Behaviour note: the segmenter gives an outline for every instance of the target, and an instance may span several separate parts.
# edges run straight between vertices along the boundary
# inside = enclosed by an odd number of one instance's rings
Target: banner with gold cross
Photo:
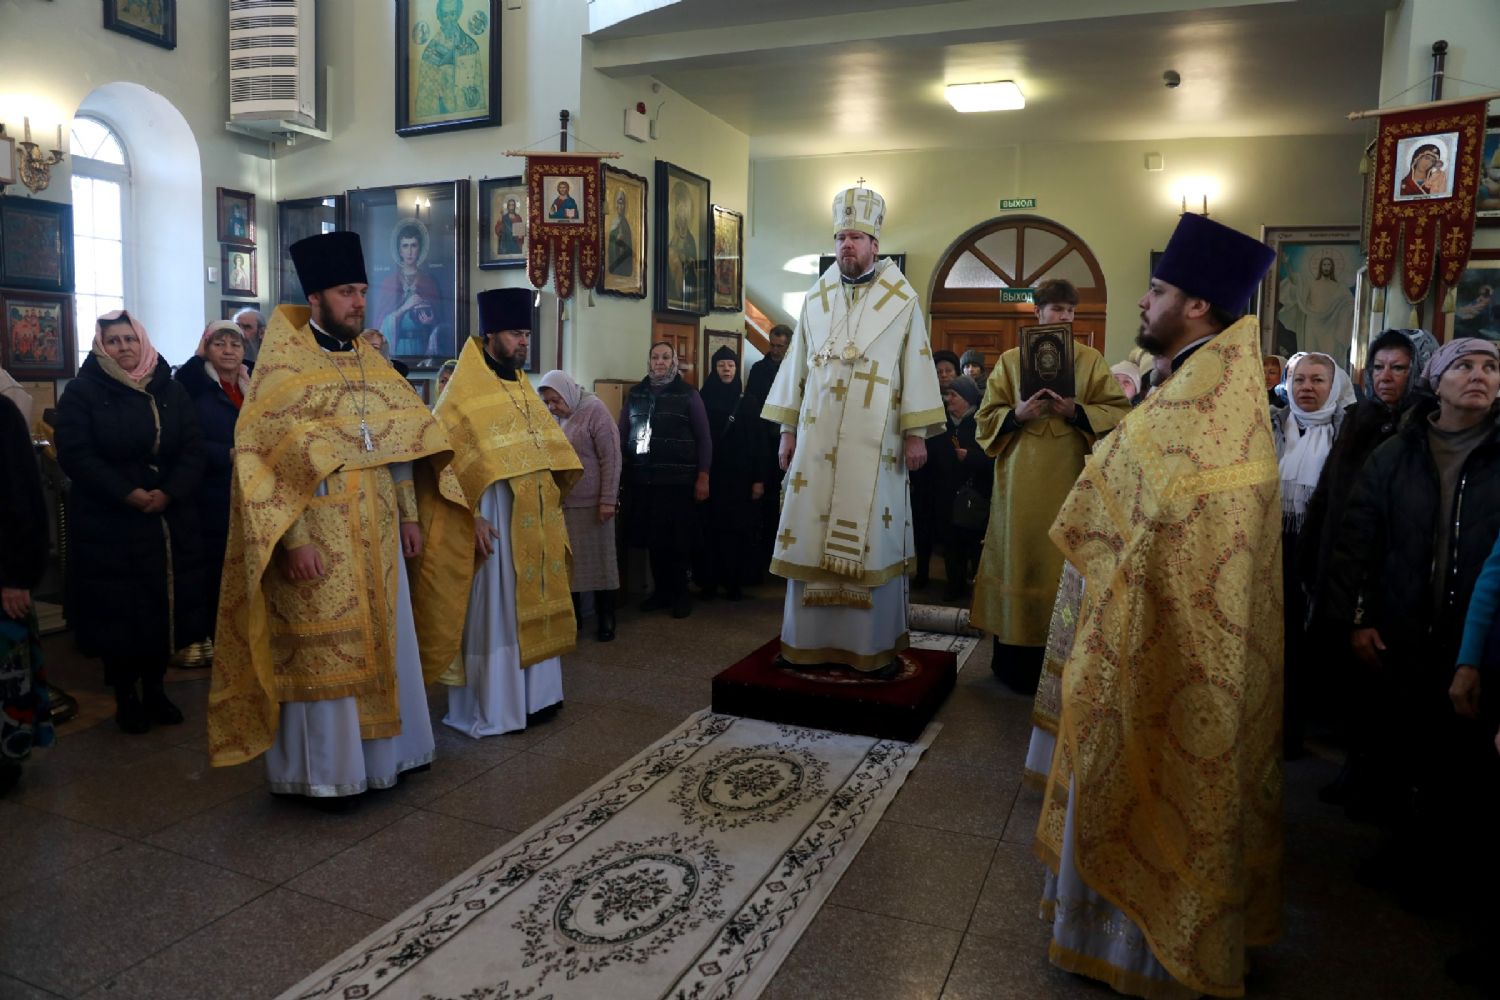
[[[1385,287],[1396,273],[1399,248],[1403,294],[1412,304],[1422,301],[1428,293],[1436,265],[1442,284],[1455,284],[1467,263],[1472,238],[1488,102],[1477,100],[1464,103],[1445,102],[1381,114],[1368,205],[1368,273],[1373,286]]]
[[[574,285],[575,260],[579,279],[587,289],[597,283],[601,226],[601,156],[575,153],[527,154],[526,173],[529,237],[528,276],[533,286],[541,289],[546,283],[551,270],[556,295],[561,299],[571,297]]]

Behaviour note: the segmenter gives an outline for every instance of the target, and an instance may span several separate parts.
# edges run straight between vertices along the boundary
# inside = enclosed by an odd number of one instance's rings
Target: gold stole
[[[281,305],[272,318],[237,425],[229,531],[217,627],[215,666],[208,713],[209,749],[214,766],[237,764],[263,753],[274,741],[281,702],[358,697],[364,739],[399,733],[395,662],[395,629],[398,580],[394,556],[397,498],[387,465],[412,461],[418,520],[424,531],[424,554],[409,564],[413,611],[426,677],[432,679],[458,652],[466,593],[461,569],[472,550],[472,526],[458,481],[448,467],[451,454],[445,434],[399,374],[372,352],[328,353],[318,347],[308,326],[308,308]],[[320,548],[326,574],[318,581],[286,581],[278,548],[311,542]],[[375,447],[364,451],[360,409]],[[313,495],[326,481],[327,495]]]
[[[1279,474],[1266,410],[1257,322],[1246,317],[1193,354],[1175,375],[1103,440],[1088,462],[1051,528],[1051,537],[1085,581],[1077,633],[1061,677],[1061,717],[1036,840],[1037,851],[1055,872],[1062,852],[1064,821],[1071,805],[1077,833],[1073,862],[1085,882],[1139,926],[1170,976],[1197,992],[1238,996],[1243,987],[1245,946],[1269,942],[1279,931],[1281,828],[1282,591]]]
[[[514,497],[509,537],[516,577],[517,621],[521,666],[525,667],[576,648],[576,627],[570,591],[571,556],[560,499],[582,475],[581,461],[523,372],[514,383],[498,378],[488,365],[478,339],[470,339],[465,345],[450,383],[439,401],[435,415],[447,432],[456,453],[454,469],[472,511],[476,513],[483,493],[496,481],[508,480]],[[443,683],[465,684],[461,666],[442,675]]]

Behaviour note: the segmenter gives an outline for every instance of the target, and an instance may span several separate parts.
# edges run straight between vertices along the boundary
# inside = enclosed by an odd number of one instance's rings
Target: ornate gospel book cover
[[[1072,398],[1075,394],[1074,359],[1074,341],[1071,324],[1049,324],[1020,328],[1019,333],[1020,369],[1020,394],[1022,399],[1028,399],[1042,388],[1050,389],[1061,397]]]

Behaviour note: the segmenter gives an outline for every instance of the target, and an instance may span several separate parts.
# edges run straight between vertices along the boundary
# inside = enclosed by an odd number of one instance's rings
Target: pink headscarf
[[[91,352],[100,359],[101,363],[108,362],[106,369],[112,367],[122,371],[131,381],[138,383],[148,377],[155,371],[159,358],[158,353],[152,345],[147,332],[140,322],[124,310],[115,310],[104,314],[96,320],[96,330]],[[138,337],[141,347],[141,357],[135,369],[128,371],[122,370],[104,350],[102,343],[102,332],[105,325],[112,324],[122,319],[127,321]]]
[[[222,383],[223,380],[218,371],[207,358],[207,346],[221,334],[233,335],[243,346],[244,340],[242,331],[232,320],[221,320],[211,321],[205,329],[195,354],[196,357],[203,359],[211,378]],[[242,362],[236,374],[236,382],[243,393],[248,390],[250,372],[246,365]]]

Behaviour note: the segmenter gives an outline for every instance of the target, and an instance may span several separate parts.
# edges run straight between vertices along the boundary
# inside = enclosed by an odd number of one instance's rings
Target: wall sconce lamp
[[[32,141],[28,116],[24,120],[24,139],[19,143],[18,164],[21,182],[34,194],[43,191],[49,186],[51,167],[61,162],[64,156],[62,149],[62,126],[58,125],[55,145],[54,149],[45,155],[41,153],[39,144]]]

